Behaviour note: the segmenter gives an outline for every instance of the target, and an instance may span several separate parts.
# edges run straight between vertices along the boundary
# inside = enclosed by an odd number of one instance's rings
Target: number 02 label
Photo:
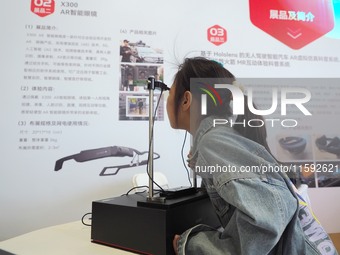
[[[55,7],[55,1],[53,0],[31,0],[31,11],[37,15],[41,17],[44,17],[54,13]]]

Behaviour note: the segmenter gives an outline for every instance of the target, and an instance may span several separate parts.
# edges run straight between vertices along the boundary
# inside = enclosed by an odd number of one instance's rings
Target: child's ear
[[[183,111],[185,111],[189,110],[192,102],[192,95],[190,91],[185,91],[185,92],[183,96],[182,103],[182,107]]]

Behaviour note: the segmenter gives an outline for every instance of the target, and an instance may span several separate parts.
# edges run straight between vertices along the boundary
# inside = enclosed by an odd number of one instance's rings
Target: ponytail
[[[244,99],[244,115],[238,115],[235,122],[238,123],[246,123],[243,125],[234,125],[233,128],[237,131],[243,136],[260,144],[265,147],[268,152],[270,152],[270,149],[267,142],[267,133],[266,128],[264,124],[264,118],[251,112],[248,107],[248,98],[245,94]],[[250,119],[253,126],[250,126],[249,123]],[[257,107],[253,104],[254,108],[256,108]]]

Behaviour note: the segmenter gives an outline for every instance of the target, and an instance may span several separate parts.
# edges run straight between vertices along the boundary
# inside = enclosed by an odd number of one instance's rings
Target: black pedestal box
[[[164,203],[146,202],[146,195],[136,194],[106,199],[92,202],[92,217],[91,238],[93,242],[102,244],[142,254],[163,255],[170,255],[174,254],[172,243],[173,238],[175,234],[180,234],[189,228],[198,224],[206,224],[215,227],[219,227],[219,222],[207,194],[201,191],[195,194],[175,199],[168,200]]]

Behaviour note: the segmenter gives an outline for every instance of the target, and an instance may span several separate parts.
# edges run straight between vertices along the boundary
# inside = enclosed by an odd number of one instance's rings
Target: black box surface
[[[201,191],[195,194],[179,198],[168,200],[164,203],[150,202],[146,202],[146,195],[136,194],[106,199],[92,202],[92,217],[91,238],[93,242],[107,245],[141,254],[164,255],[174,255],[172,241],[175,234],[180,234],[189,228],[198,224],[206,224],[215,227],[219,227],[219,222],[207,194]]]

